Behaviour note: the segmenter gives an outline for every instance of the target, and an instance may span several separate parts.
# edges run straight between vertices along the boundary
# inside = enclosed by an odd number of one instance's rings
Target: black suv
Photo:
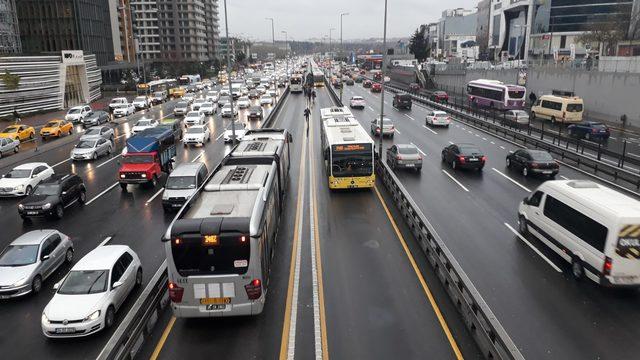
[[[77,202],[83,205],[86,201],[86,189],[82,179],[78,176],[74,174],[60,175],[56,174],[36,186],[32,193],[19,203],[18,210],[21,217],[26,220],[32,217],[51,217],[59,219],[63,217],[65,209]]]
[[[408,94],[396,94],[393,99],[393,106],[399,109],[400,108],[411,110],[412,104],[412,100],[410,95]]]

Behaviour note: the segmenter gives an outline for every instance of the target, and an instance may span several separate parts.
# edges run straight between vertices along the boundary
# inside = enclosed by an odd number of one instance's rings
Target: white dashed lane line
[[[455,178],[445,170],[444,169],[441,171],[451,179],[464,190],[464,191],[469,192],[469,189],[468,189],[461,183]]]

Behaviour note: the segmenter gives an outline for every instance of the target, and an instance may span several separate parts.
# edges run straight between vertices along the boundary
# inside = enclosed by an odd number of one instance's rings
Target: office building
[[[0,0],[0,54],[20,53],[22,51],[17,17],[15,0]]]
[[[161,49],[159,24],[158,19],[158,4],[156,0],[130,0],[130,4],[134,37],[137,37],[138,48],[139,56],[142,61],[156,60],[160,59]]]
[[[37,0],[16,0],[16,4],[23,54],[40,54],[50,52],[59,52],[63,50],[82,50],[86,53],[95,54],[98,67],[114,60],[114,54],[109,6],[108,2],[104,0],[61,0],[57,1]]]
[[[472,43],[475,47],[477,20],[477,13],[473,10],[458,8],[443,11],[441,19],[438,22],[438,39],[436,53],[445,57],[460,57],[462,53],[461,49]]]
[[[492,0],[490,9],[489,34],[489,42],[488,46],[495,55],[495,58],[503,60],[512,59],[526,59],[528,52],[532,18],[534,10],[534,3],[539,3],[539,1],[531,0]]]
[[[491,0],[482,0],[478,2],[477,9],[476,37],[476,42],[479,47],[480,56],[484,61],[488,57],[489,31],[490,16]]]
[[[136,40],[134,37],[133,28],[132,9],[130,5],[130,0],[108,0],[109,4],[110,19],[112,34],[112,39],[114,51],[114,58],[116,62],[127,62],[132,63],[136,61]]]

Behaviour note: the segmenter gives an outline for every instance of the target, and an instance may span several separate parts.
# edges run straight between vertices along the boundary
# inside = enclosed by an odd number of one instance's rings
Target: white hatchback
[[[95,333],[103,329],[112,327],[115,322],[115,312],[119,309],[133,289],[142,284],[142,268],[138,255],[125,245],[105,245],[94,249],[81,259],[61,281],[54,285],[55,293],[53,297],[42,312],[41,323],[43,334],[50,338],[82,337]]]

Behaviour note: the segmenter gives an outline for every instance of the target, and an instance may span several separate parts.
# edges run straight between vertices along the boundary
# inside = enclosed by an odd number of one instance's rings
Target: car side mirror
[[[116,281],[112,286],[112,290],[113,290],[123,285],[124,284],[120,281]]]
[[[38,174],[34,174],[30,177],[32,178],[36,178]]]
[[[525,197],[522,202],[524,203],[522,204],[529,205],[529,198],[527,197]]]
[[[53,290],[58,290],[60,286],[60,282],[58,282],[53,285]]]
[[[41,257],[41,261],[45,261],[49,259],[50,259],[50,255],[44,255],[42,256]]]

